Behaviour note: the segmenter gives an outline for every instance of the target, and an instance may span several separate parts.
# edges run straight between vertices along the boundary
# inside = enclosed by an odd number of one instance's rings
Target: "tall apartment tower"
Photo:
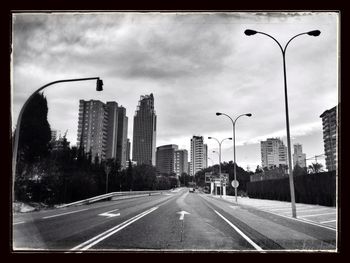
[[[294,144],[293,162],[293,168],[297,163],[299,167],[304,168],[306,167],[306,154],[302,152],[302,145],[300,144]]]
[[[117,158],[117,146],[118,126],[119,122],[118,117],[118,104],[115,102],[107,102],[107,106],[103,106],[107,112],[106,118],[107,130],[107,135],[106,150],[106,154],[105,158],[108,159],[113,158]]]
[[[208,148],[207,144],[205,144],[203,145],[204,149],[204,153],[203,151],[204,157],[203,155],[204,161],[204,168],[207,168],[208,166]]]
[[[57,135],[58,131],[54,129],[51,129],[51,141],[55,141],[57,139]]]
[[[131,143],[129,137],[127,140],[127,147],[126,158],[128,162],[130,159],[130,155]]]
[[[105,104],[100,101],[95,100],[85,101],[80,99],[79,110],[79,119],[78,123],[77,144],[79,147],[83,147],[84,151],[87,152],[91,151],[92,157],[98,156],[100,160],[106,158],[107,136],[107,123],[108,113],[106,110]]]
[[[188,151],[184,149],[180,149],[175,151],[175,158],[174,156],[175,162],[175,172],[178,177],[181,176],[182,173],[187,173],[188,175]]]
[[[285,165],[287,165],[287,148],[279,138],[269,138],[265,141],[261,141],[261,152],[262,166],[263,168],[267,167],[270,168],[274,166]]]
[[[124,158],[126,161],[126,150],[127,118],[125,115],[125,109],[122,107],[118,107],[117,102],[107,102],[105,105],[103,102],[96,100],[92,100],[88,101],[80,100],[79,107],[79,115],[77,139],[77,143],[78,147],[83,147],[84,151],[87,152],[91,151],[92,159],[96,156],[101,160],[112,158],[117,159],[124,169],[126,166],[125,160],[123,164]]]
[[[207,167],[207,145],[205,144],[202,136],[193,136],[191,140],[190,159],[190,175],[194,176],[197,172]]]
[[[324,149],[326,157],[326,167],[328,171],[331,171],[336,170],[337,162],[337,108],[336,106],[331,109],[327,110],[320,115],[320,118],[322,118],[323,128],[323,133]]]
[[[175,151],[178,150],[178,146],[173,144],[169,144],[171,145],[165,145],[157,147],[156,158],[156,168],[159,174],[166,174],[170,175],[170,174],[175,172]]]
[[[154,109],[154,98],[152,93],[149,95],[141,96],[136,110],[134,118],[133,135],[133,149],[132,160],[139,164],[147,164],[156,165],[156,113]]]
[[[119,108],[118,106],[118,124],[117,145],[117,158],[120,162],[122,168],[126,168],[128,159],[127,158],[127,147],[128,147],[127,143],[128,137],[127,139],[128,125],[128,118],[126,115],[126,110],[124,107],[120,106]]]

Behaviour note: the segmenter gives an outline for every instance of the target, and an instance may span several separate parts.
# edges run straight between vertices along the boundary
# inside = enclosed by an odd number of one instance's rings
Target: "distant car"
[[[189,192],[192,193],[196,192],[195,191],[195,189],[193,188],[189,188]]]

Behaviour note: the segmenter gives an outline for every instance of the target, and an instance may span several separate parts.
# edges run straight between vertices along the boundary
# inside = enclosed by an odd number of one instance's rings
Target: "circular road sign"
[[[236,180],[232,180],[231,185],[233,186],[231,187],[238,188],[239,184],[240,183]]]

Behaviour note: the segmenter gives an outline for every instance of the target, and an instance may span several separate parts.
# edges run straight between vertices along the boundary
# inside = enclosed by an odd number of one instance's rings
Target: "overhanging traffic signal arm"
[[[96,88],[97,91],[102,91],[103,89],[103,81],[101,79],[97,79],[97,83]]]

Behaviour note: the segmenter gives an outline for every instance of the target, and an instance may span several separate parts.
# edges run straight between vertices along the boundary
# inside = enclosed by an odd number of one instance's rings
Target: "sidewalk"
[[[336,230],[337,222],[337,209],[334,207],[297,203],[296,202],[296,207],[297,219],[305,222],[318,225],[329,229]],[[238,205],[249,206],[270,213],[289,218],[292,218],[291,203],[289,202],[279,201],[273,200],[255,199],[247,197],[242,197],[238,196],[237,201]],[[230,202],[235,203],[235,196],[225,196],[224,199]],[[220,196],[214,196],[212,197],[220,198]]]

